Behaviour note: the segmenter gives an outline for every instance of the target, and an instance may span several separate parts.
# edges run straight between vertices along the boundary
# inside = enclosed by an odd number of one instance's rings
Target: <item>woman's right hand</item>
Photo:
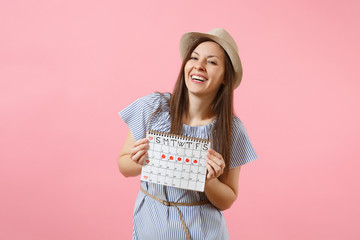
[[[132,147],[130,151],[130,158],[136,163],[142,165],[143,163],[147,158],[148,157],[147,153],[147,149],[149,148],[148,140],[146,137],[135,142]]]

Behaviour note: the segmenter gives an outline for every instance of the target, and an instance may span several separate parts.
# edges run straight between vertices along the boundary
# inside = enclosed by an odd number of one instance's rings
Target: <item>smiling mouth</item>
[[[191,79],[196,82],[203,82],[207,81],[207,79],[203,77],[196,75],[191,75]]]

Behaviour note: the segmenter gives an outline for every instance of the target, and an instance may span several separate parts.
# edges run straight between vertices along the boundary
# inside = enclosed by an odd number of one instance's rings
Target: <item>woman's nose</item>
[[[197,61],[194,66],[195,69],[200,70],[204,70],[205,66],[204,68],[204,62],[202,61]]]

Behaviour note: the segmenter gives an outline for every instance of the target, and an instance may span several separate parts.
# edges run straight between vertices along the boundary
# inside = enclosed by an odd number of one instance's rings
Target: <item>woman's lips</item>
[[[203,83],[207,81],[207,80],[208,79],[203,76],[195,74],[194,74],[190,76],[192,81],[198,83]]]

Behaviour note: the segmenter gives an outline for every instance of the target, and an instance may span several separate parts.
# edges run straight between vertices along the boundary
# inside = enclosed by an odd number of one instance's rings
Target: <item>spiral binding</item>
[[[211,143],[211,141],[207,139],[196,138],[194,137],[189,137],[181,135],[174,134],[170,133],[163,132],[151,130],[147,130],[148,135],[149,134],[152,134],[158,136],[165,137],[163,136],[168,137],[183,140],[188,140],[203,143]]]

